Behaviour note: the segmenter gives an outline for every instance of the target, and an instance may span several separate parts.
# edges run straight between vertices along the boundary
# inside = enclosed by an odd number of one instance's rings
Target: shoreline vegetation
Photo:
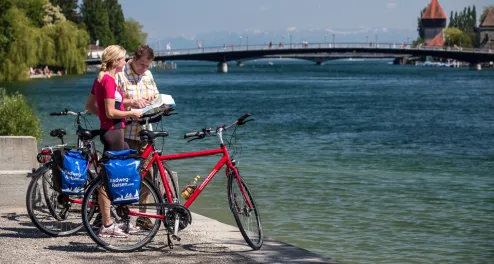
[[[29,69],[47,66],[52,69],[57,69],[51,76],[59,70],[64,74],[71,74],[80,75],[86,73],[86,65],[85,61],[88,57],[88,46],[92,43],[97,43],[103,47],[113,44],[121,45],[128,50],[132,50],[142,43],[146,42],[147,34],[142,32],[143,26],[134,19],[125,20],[121,6],[117,0],[1,0],[0,4],[0,58],[0,82],[24,81],[34,78],[42,78],[37,74],[33,74]],[[49,73],[43,77],[50,77]]]

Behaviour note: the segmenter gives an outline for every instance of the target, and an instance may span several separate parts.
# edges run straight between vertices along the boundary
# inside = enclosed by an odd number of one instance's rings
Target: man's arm
[[[86,110],[95,115],[98,115],[98,109],[95,96],[94,94],[90,93],[86,101],[85,108]]]

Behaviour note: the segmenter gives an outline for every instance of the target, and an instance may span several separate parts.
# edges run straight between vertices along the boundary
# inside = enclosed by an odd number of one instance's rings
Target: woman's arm
[[[107,118],[111,119],[132,118],[139,118],[141,115],[141,111],[138,110],[124,111],[119,110],[115,109],[115,99],[113,98],[105,98],[105,111]]]
[[[95,115],[98,115],[98,110],[96,100],[96,98],[94,94],[90,93],[86,101],[85,108],[86,110]]]

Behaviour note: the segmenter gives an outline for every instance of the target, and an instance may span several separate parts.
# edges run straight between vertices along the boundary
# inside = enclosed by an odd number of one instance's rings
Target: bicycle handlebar
[[[222,126],[218,127],[215,131],[213,131],[209,128],[203,128],[202,131],[194,132],[189,132],[184,134],[184,139],[186,139],[192,137],[196,137],[201,138],[205,137],[206,134],[210,134],[209,135],[217,133],[217,132],[219,128],[223,128],[223,130],[227,130],[231,127],[235,125],[239,125],[239,126],[243,125],[248,122],[253,120],[255,119],[251,119],[245,120],[249,117],[253,115],[249,113],[246,113],[239,118],[231,124],[227,126]]]
[[[82,115],[91,114],[86,110],[82,112],[76,112],[70,111],[66,109],[64,110],[66,111],[58,112],[52,112],[48,115],[52,116],[56,116],[69,115],[74,115],[74,116],[78,115]]]
[[[157,113],[147,114],[142,115],[138,120],[132,119],[126,119],[126,125],[136,122],[142,125],[144,125],[150,123],[155,123],[161,121],[162,117],[165,116],[169,116],[178,113],[170,113],[175,109],[171,107],[166,109],[158,111]]]

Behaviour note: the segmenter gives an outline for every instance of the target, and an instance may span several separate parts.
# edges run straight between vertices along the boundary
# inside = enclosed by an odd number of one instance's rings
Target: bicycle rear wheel
[[[167,200],[166,193],[164,189],[164,185],[160,176],[159,171],[158,165],[155,163],[153,163],[153,184],[156,186],[159,193],[163,198],[164,202],[169,203],[176,203],[180,204],[180,195],[178,183],[178,179],[174,176],[172,171],[168,164],[164,161],[162,161],[162,164],[165,170],[167,179],[170,184],[170,187],[176,200],[177,201],[168,202]]]
[[[86,212],[90,212],[91,208],[96,208],[99,212],[98,201],[99,189],[104,187],[104,183],[102,177],[97,177],[87,189],[83,201],[82,210],[83,214],[82,217],[83,223],[88,233],[92,240],[105,249],[116,252],[129,252],[137,250],[141,248],[151,241],[158,231],[162,220],[153,218],[142,218],[151,221],[152,228],[141,228],[135,229],[125,237],[101,237],[98,235],[101,227],[101,219],[98,217],[93,223]],[[110,209],[111,216],[114,223],[125,226],[129,224],[136,225],[138,217],[129,215],[123,211],[127,210],[145,212],[148,214],[162,215],[162,208],[155,203],[163,203],[163,200],[156,190],[156,188],[148,179],[144,179],[141,186],[141,190],[146,189],[149,193],[149,197],[146,203],[155,205],[149,206],[141,206],[137,203],[125,205],[117,205],[112,202]],[[126,222],[123,215],[130,217]]]
[[[83,227],[81,216],[81,205],[71,202],[67,196],[54,190],[52,182],[52,169],[51,171],[52,161],[39,168],[34,172],[26,194],[26,205],[28,214],[31,220],[36,227],[48,235],[56,237],[70,235],[80,231]],[[82,197],[78,197],[70,196],[70,198],[78,198],[82,200]],[[90,211],[89,215],[91,218],[94,211]]]
[[[228,197],[230,208],[233,214],[239,229],[246,242],[252,249],[257,250],[261,248],[263,243],[263,233],[260,215],[253,197],[247,185],[241,177],[239,171],[238,178],[234,171],[230,171],[228,179]],[[245,192],[245,196],[242,190],[242,188]],[[251,207],[248,206],[250,202]]]

